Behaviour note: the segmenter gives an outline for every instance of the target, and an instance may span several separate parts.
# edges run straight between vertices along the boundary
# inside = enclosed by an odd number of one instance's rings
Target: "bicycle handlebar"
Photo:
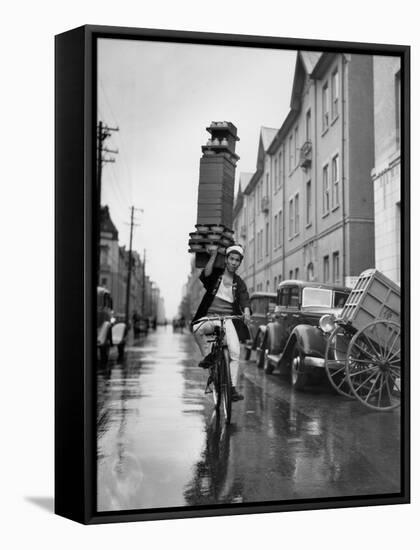
[[[244,316],[242,315],[225,315],[227,316],[221,315],[215,315],[211,317],[203,317],[191,324],[195,325],[200,323],[200,326],[206,322],[209,321],[222,321],[232,319],[242,320]]]

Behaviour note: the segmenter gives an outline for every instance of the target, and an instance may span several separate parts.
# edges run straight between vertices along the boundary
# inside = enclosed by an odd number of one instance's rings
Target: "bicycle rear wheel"
[[[220,379],[221,399],[222,407],[225,417],[225,423],[229,424],[231,419],[232,399],[232,387],[230,371],[229,364],[230,360],[228,351],[225,347],[220,357],[220,361],[218,370]]]

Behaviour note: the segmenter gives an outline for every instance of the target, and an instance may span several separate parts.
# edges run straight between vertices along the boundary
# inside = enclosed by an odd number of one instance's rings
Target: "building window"
[[[299,142],[298,131],[298,127],[296,127],[294,133],[294,165],[295,167],[298,165],[299,153]]]
[[[296,268],[295,271],[295,279],[299,279],[299,268]]]
[[[306,112],[305,123],[305,135],[306,141],[310,141],[311,139],[311,113],[310,109]]]
[[[109,254],[110,250],[108,246],[106,245],[101,245],[100,250],[100,265],[110,267],[111,263],[110,260],[110,256]]]
[[[306,184],[306,224],[307,226],[311,225],[312,221],[311,217],[312,209],[312,197],[311,182],[309,179]]]
[[[261,229],[259,233],[258,253],[258,260],[261,261],[263,257],[263,229]]]
[[[339,205],[339,156],[337,155],[332,158],[332,206],[335,207]]]
[[[253,237],[249,242],[249,251],[250,253],[246,255],[246,256],[248,260],[248,265],[250,266],[254,265],[255,249],[255,242]]]
[[[277,193],[279,185],[278,184],[278,161],[277,157],[275,158],[274,159],[274,193]]]
[[[282,186],[283,172],[283,156],[281,152],[280,151],[279,158],[279,164],[278,168],[279,176],[279,188],[280,190]]]
[[[339,253],[338,251],[333,253],[333,282],[336,283],[340,281],[339,259]]]
[[[332,120],[334,120],[338,115],[339,92],[339,82],[338,71],[337,69],[333,72],[332,77],[332,110],[331,112],[332,116]]]
[[[269,254],[269,224],[267,221],[266,226],[266,230],[265,247],[265,253],[267,257]]]
[[[278,247],[278,215],[276,214],[274,218],[274,249],[276,250]]]
[[[400,71],[398,71],[395,76],[395,104],[396,126],[396,141],[397,147],[400,147],[400,143],[401,113],[401,78]]]
[[[322,89],[322,130],[324,131],[328,128],[329,122],[329,94],[328,83],[325,83]]]
[[[293,279],[293,270],[290,270],[289,273],[289,279]]]
[[[274,291],[276,291],[277,287],[277,276],[275,276],[274,279]]]
[[[330,278],[329,269],[329,256],[324,256],[323,261],[323,278],[324,282],[329,282],[329,276]]]
[[[307,280],[309,281],[313,281],[314,279],[314,267],[312,262],[308,264],[307,269]]]
[[[268,199],[269,195],[269,173],[267,173],[266,176],[266,191],[265,195]]]
[[[291,172],[293,168],[294,164],[293,157],[293,135],[290,135],[289,138],[289,172]]]
[[[283,218],[282,211],[279,211],[278,218],[278,247],[282,247],[283,241]]]
[[[294,210],[293,199],[290,199],[289,202],[289,237],[290,239],[293,237],[294,225]]]
[[[330,209],[330,199],[329,178],[329,168],[326,164],[323,168],[323,213],[324,215],[328,213]]]
[[[255,202],[255,198],[253,193],[249,198],[249,219],[250,223],[254,220],[255,216],[254,206]]]
[[[294,200],[294,222],[295,226],[294,227],[294,232],[296,236],[299,232],[300,226],[299,206],[299,194],[296,194]]]

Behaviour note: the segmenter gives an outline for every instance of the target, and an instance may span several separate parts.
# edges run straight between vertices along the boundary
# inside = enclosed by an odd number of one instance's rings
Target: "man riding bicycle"
[[[236,273],[244,257],[243,248],[239,245],[231,245],[226,251],[225,269],[215,268],[214,264],[217,253],[217,249],[212,252],[209,261],[200,275],[200,279],[205,288],[206,292],[192,321],[194,337],[204,358],[198,365],[203,368],[211,368],[214,359],[209,351],[210,347],[207,336],[214,332],[214,328],[218,321],[207,321],[200,324],[200,319],[214,315],[244,315],[245,324],[249,322],[251,313],[249,297],[246,285]],[[232,401],[242,400],[244,396],[237,392],[236,387],[238,376],[240,349],[240,342],[249,338],[248,327],[240,320],[227,319],[225,324],[226,330],[226,341],[230,357],[230,366],[232,382]]]

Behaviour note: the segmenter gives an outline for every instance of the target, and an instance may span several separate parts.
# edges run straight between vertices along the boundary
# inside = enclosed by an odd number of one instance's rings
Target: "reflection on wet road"
[[[199,355],[189,333],[173,333],[171,327],[161,328],[128,346],[124,363],[118,365],[112,357],[107,371],[98,371],[98,487],[97,500],[98,511],[107,511],[229,503],[279,501],[300,498],[316,498],[391,493],[399,492],[400,467],[399,412],[371,412],[359,403],[333,394],[325,384],[308,392],[292,392],[287,382],[276,374],[267,376],[250,361],[242,361],[239,387],[245,397],[244,401],[234,404],[232,424],[227,427],[214,415],[212,397],[204,394],[206,373],[197,367]]]

